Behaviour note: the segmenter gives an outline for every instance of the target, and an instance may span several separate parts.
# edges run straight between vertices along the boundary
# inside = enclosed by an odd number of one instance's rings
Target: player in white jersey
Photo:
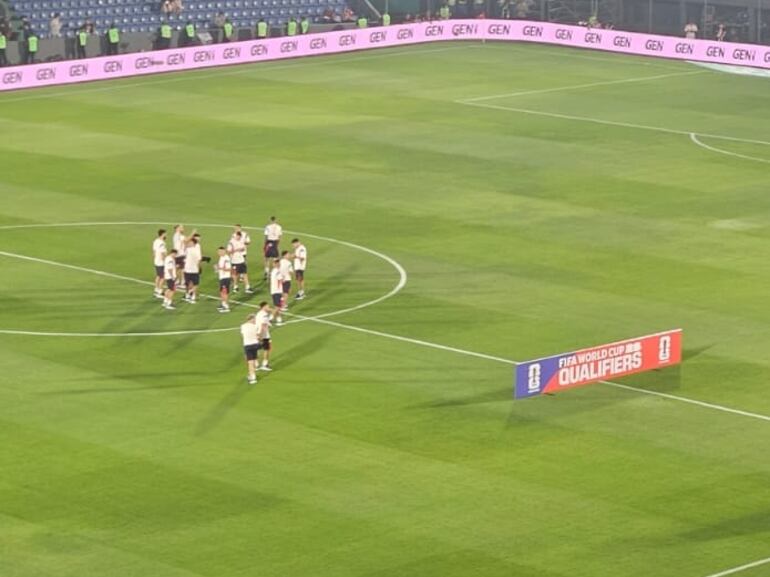
[[[164,272],[164,267],[167,250],[165,242],[166,236],[166,229],[159,229],[156,239],[153,242],[152,249],[155,272],[155,279],[154,294],[156,298],[163,298]]]
[[[182,284],[183,278],[183,273],[186,251],[186,243],[187,239],[184,233],[184,226],[180,224],[174,227],[174,232],[172,239],[173,249],[177,251],[176,263],[177,271],[177,279],[179,284]]]
[[[281,306],[283,295],[283,278],[280,269],[280,263],[279,259],[274,259],[270,273],[270,291],[274,307],[274,314],[278,326],[282,325]]]
[[[297,300],[301,300],[305,298],[305,272],[307,264],[307,248],[301,243],[299,239],[295,238],[292,241],[294,261],[293,264],[295,275],[298,287],[298,291],[295,298]]]
[[[176,286],[176,262],[177,252],[173,248],[170,253],[165,257],[164,264],[164,279],[166,284],[166,288],[163,300],[163,308],[170,310],[176,309],[173,303],[173,297]]]
[[[245,255],[247,251],[242,232],[235,232],[233,236],[228,244],[227,251],[230,256],[235,274],[233,282],[233,292],[238,292],[238,284],[240,279],[246,285],[245,292],[249,294],[254,294],[250,285]]]
[[[200,282],[200,266],[203,259],[202,254],[202,249],[200,243],[200,237],[197,233],[192,235],[187,242],[184,269],[184,277],[186,290],[185,301],[194,305],[197,301],[197,295]]]
[[[247,367],[248,374],[247,379],[249,384],[254,384],[257,382],[256,371],[258,363],[258,352],[260,348],[260,342],[259,327],[256,320],[257,315],[253,314],[249,314],[245,322],[240,327]]]
[[[282,278],[282,288],[281,311],[284,312],[288,311],[288,298],[291,288],[291,281],[294,271],[291,260],[289,251],[283,251],[279,264],[279,267]]]
[[[271,268],[271,260],[279,257],[279,244],[282,234],[282,228],[275,216],[271,216],[269,222],[264,231],[265,238],[264,249],[264,258],[265,278],[268,278]]]
[[[241,224],[235,224],[234,227],[234,231],[231,237],[231,241],[233,237],[234,238],[236,233],[240,232],[242,236],[241,238],[246,246],[246,250],[244,252],[244,256],[247,256],[248,252],[248,248],[251,242],[250,236],[247,231],[243,229]]]
[[[271,319],[272,318],[269,303],[264,301],[259,304],[260,308],[256,316],[256,323],[258,328],[260,341],[260,349],[262,352],[262,361],[261,366],[258,366],[258,370],[271,371],[272,369],[269,363],[270,353],[272,349],[270,333]]]
[[[232,277],[232,263],[224,247],[220,246],[218,249],[218,260],[215,269],[218,275],[219,281],[221,305],[217,308],[219,312],[226,313],[231,311],[228,303]]]

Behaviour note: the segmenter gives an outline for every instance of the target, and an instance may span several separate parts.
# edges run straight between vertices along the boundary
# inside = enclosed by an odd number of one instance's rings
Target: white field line
[[[0,104],[16,102],[102,92],[111,92],[119,89],[159,85],[188,80],[194,81],[229,76],[305,67],[311,65],[319,65],[347,63],[408,55],[414,55],[436,53],[468,48],[468,45],[419,50],[413,48],[424,45],[415,44],[410,50],[365,55],[355,58],[333,58],[326,60],[319,60],[314,57],[297,58],[282,64],[271,65],[274,61],[259,62],[230,65],[225,68],[216,68],[212,73],[211,68],[146,75],[143,82],[125,83],[86,88],[81,85],[70,85],[70,89],[44,93],[5,98],[0,94]],[[481,44],[469,46],[475,48],[480,48]],[[72,90],[78,86],[83,89]],[[118,82],[122,79],[113,79]]]
[[[457,100],[455,103],[469,106],[516,113],[546,117],[579,122],[584,122],[602,125],[650,131],[679,135],[689,136],[695,134],[702,137],[737,142],[770,146],[770,141],[766,141],[732,136],[697,132],[654,126],[602,119],[593,117],[579,116],[558,113],[482,103],[461,101]]]
[[[685,62],[661,58],[642,56],[633,57],[634,55],[619,53],[615,53],[615,57],[592,56],[582,53],[587,51],[579,48],[532,43],[513,43],[489,41],[484,43],[488,50],[494,47],[509,50],[516,48],[537,48],[537,55],[563,59],[567,58],[602,62],[626,66],[630,64],[669,70],[681,70]],[[697,63],[692,61],[687,61],[687,64],[692,65]],[[526,53],[525,49],[518,52]],[[671,62],[665,65],[661,62]],[[678,61],[681,66],[675,66]]]
[[[288,323],[304,321],[309,321],[365,334],[372,335],[445,351],[502,363],[510,366],[514,366],[522,362],[518,361],[421,340],[345,324],[323,318],[289,314],[286,316],[292,316],[296,319]],[[615,387],[686,403],[718,411],[770,422],[770,416],[741,410],[671,394],[657,392],[608,381],[601,381],[601,383]],[[0,251],[0,255],[56,266],[136,283],[144,285],[153,285],[151,282],[88,268]],[[42,333],[19,331],[0,331],[0,334],[23,334],[35,336],[90,336],[86,333]],[[243,306],[254,308],[259,307],[250,303],[234,301]],[[216,296],[206,295],[200,296],[214,300],[219,300]],[[142,336],[137,334],[126,333],[115,336]],[[155,336],[159,333],[150,333],[146,336]],[[92,336],[109,336],[104,333]],[[219,330],[238,330],[234,329],[217,329]],[[179,334],[188,334],[180,331]]]
[[[692,71],[672,73],[613,80],[556,87],[544,89],[538,89],[498,94],[458,100],[459,103],[466,104],[490,100],[512,97],[543,94],[568,91],[630,83],[643,82],[675,77],[703,74],[706,71],[700,70]]]
[[[721,154],[756,162],[770,164],[770,160],[737,153],[720,149],[707,144],[698,139],[697,133],[691,133],[690,136],[691,141],[697,145],[707,150]]]
[[[408,276],[404,267],[394,259],[385,254],[361,245],[329,237],[294,231],[286,230],[285,234],[311,238],[345,246],[373,255],[385,261],[397,270],[399,279],[394,287],[387,293],[375,299],[350,307],[317,315],[313,318],[326,318],[352,312],[378,304],[390,298],[402,290],[408,281]],[[0,230],[7,230],[37,228],[83,227],[106,226],[169,226],[165,222],[134,222],[120,221],[118,222],[81,222],[67,223],[10,225],[0,226]],[[86,268],[33,258],[0,251],[1,255],[35,261],[46,264],[63,267],[104,276],[141,283],[147,285],[153,285],[152,282],[131,278]],[[198,223],[190,226],[218,228],[231,228],[231,225],[215,224],[208,223],[202,224]],[[134,336],[166,335],[166,333],[157,333],[130,333]],[[246,230],[261,233],[262,229],[255,227],[242,227]],[[206,299],[220,300],[217,296],[201,294]],[[247,303],[234,300],[230,302],[251,307],[255,306]],[[79,333],[78,336],[98,336],[98,333]],[[103,336],[124,336],[129,333],[117,333],[113,335],[103,334]],[[177,334],[194,334],[195,330],[176,333]],[[61,336],[75,336],[75,333],[62,333]],[[305,319],[296,319],[285,324],[300,322]],[[223,329],[212,330],[208,332],[219,332]],[[53,333],[36,333],[40,334],[49,334],[53,337]],[[16,332],[12,334],[32,334]]]
[[[770,557],[750,563],[730,569],[717,573],[711,574],[706,577],[724,577],[747,570],[753,568],[761,566],[770,563]]]

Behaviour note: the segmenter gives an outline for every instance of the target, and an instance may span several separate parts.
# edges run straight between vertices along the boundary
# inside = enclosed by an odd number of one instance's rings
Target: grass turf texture
[[[245,383],[237,332],[144,338],[48,338],[0,335],[0,575],[7,577],[212,577],[557,576],[700,577],[769,555],[770,423],[600,385],[522,402],[511,402],[512,369],[508,365],[305,321],[275,331],[275,371],[251,389]],[[459,105],[457,99],[697,71],[688,64],[532,46],[445,44],[3,95],[0,99],[0,225],[78,221],[150,221],[260,225],[276,213],[287,228],[363,244],[396,258],[410,272],[406,289],[388,301],[335,319],[344,323],[519,360],[680,326],[685,329],[686,360],[681,369],[638,376],[624,383],[770,415],[770,311],[767,306],[770,213],[768,165],[703,150],[685,136]],[[763,140],[770,134],[766,79],[707,73],[494,99],[487,104]],[[2,329],[111,332],[224,328],[237,325],[245,310],[217,316],[212,301],[166,313],[143,285],[1,256]],[[0,230],[0,250],[151,280],[150,246],[155,225]],[[320,314],[374,299],[392,289],[398,276],[390,265],[366,253],[310,238],[309,299],[293,308],[301,314]],[[770,146],[702,138],[706,144],[770,160]],[[208,254],[229,231],[202,226]],[[213,275],[208,273],[203,290],[215,294]],[[741,574],[756,577],[770,573],[760,566]],[[251,253],[251,271],[258,272],[258,248]]]

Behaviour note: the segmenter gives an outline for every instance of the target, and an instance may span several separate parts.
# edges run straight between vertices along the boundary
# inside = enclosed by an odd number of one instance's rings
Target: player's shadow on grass
[[[307,291],[312,294],[312,303],[322,302],[324,296],[331,291],[346,285],[346,282],[361,266],[357,264],[348,264],[345,268],[331,276],[323,279],[317,285],[313,285],[311,289]]]
[[[69,389],[39,392],[38,394],[47,396],[66,395],[78,395],[112,393],[129,393],[146,390],[158,390],[200,387],[212,387],[211,383],[191,382],[190,383],[160,384],[141,384],[137,386],[109,387]],[[158,381],[170,378],[190,377],[199,379],[205,373],[197,372],[149,373],[138,373],[110,375],[110,379],[133,381],[139,381],[143,380]],[[99,377],[70,379],[81,384],[86,381],[103,381],[106,377],[98,376]],[[219,371],[213,371],[209,374],[215,374]]]
[[[162,312],[160,300],[148,295],[146,299],[141,301],[132,308],[126,309],[120,314],[113,316],[110,321],[103,326],[102,331],[107,333],[114,332],[125,332],[127,326],[135,327],[144,325],[151,321],[154,316],[149,314],[148,307],[148,302],[158,306],[154,307],[153,313],[157,313]]]
[[[333,331],[329,330],[296,344],[275,358],[277,368],[284,370],[292,366],[299,360],[307,357],[320,350],[329,343],[330,337]]]
[[[513,400],[513,391],[512,384],[503,388],[459,398],[431,401],[414,405],[411,408],[424,409],[436,409],[458,407],[469,406],[508,401]]]
[[[198,424],[195,429],[195,435],[200,436],[204,435],[213,430],[253,387],[252,385],[248,385],[244,379],[234,386],[227,395],[216,404],[203,418]],[[242,359],[240,354],[233,359],[232,363],[240,363]]]

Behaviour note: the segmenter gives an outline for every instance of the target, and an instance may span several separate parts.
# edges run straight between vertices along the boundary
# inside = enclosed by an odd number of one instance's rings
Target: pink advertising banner
[[[257,62],[358,51],[366,49],[451,40],[484,40],[533,42],[616,52],[620,53],[764,68],[770,70],[770,46],[727,43],[704,40],[690,40],[667,36],[659,36],[539,22],[498,20],[452,20],[447,21],[311,34],[291,38],[287,37],[129,54],[70,61],[37,64],[0,69],[0,91],[57,85]]]

